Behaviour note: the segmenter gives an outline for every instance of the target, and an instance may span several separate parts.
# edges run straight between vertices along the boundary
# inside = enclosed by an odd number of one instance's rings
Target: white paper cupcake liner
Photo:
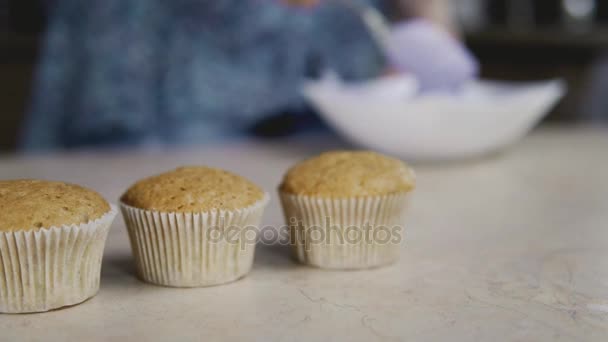
[[[376,267],[393,263],[399,258],[401,244],[403,240],[404,214],[407,204],[408,195],[404,193],[384,196],[338,199],[331,199],[289,194],[280,192],[280,196],[286,220],[290,227],[291,241],[295,257],[302,263],[329,269],[356,269]]]
[[[112,206],[110,211],[98,219],[85,224],[7,232],[0,232],[0,313],[20,313],[43,312],[80,303],[94,296],[99,291],[101,264],[105,243],[111,224],[117,213],[116,207]]]
[[[240,210],[214,211],[195,213],[172,213],[144,210],[121,204],[139,276],[147,282],[159,285],[175,287],[199,287],[217,285],[237,280],[247,274],[252,266],[258,229],[264,209],[269,200],[269,196],[265,194],[264,198],[251,206]]]

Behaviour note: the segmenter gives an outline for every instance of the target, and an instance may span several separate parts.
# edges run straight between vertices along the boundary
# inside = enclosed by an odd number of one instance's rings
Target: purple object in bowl
[[[421,91],[450,90],[458,89],[462,84],[475,78],[479,71],[479,65],[475,57],[467,50],[465,46],[448,32],[434,23],[424,19],[415,19],[395,25],[392,29],[387,50],[389,62],[400,71],[411,73],[418,79]]]

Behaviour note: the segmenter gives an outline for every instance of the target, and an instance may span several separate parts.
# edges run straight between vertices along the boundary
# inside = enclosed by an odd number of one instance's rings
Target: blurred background
[[[479,60],[482,77],[505,80],[534,80],[561,77],[568,81],[569,93],[545,120],[573,124],[583,122],[604,122],[608,120],[608,102],[603,97],[608,94],[608,1],[598,0],[451,0],[450,14],[464,43]],[[0,0],[0,152],[17,151],[30,106],[34,77],[54,1],[32,0]],[[280,119],[272,125],[270,135],[276,135],[273,127],[291,124]],[[262,136],[265,129],[262,124]]]

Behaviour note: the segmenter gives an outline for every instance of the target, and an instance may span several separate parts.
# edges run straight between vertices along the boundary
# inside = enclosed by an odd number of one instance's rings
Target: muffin
[[[99,289],[101,262],[106,239],[112,222],[117,212],[110,204],[94,191],[76,185],[42,180],[9,180],[0,182],[0,313],[15,313],[42,312],[80,303],[94,296]]]
[[[244,178],[220,169],[205,167],[184,167],[139,181],[125,192],[121,199],[121,205],[140,278],[147,282],[159,285],[175,287],[200,287],[227,283],[243,277],[250,271],[253,260],[258,226],[269,197],[262,189]]]
[[[408,195],[415,187],[415,175],[407,165],[400,161],[374,152],[358,151],[334,151],[325,153],[297,164],[287,172],[279,189],[284,214],[290,228],[291,242],[296,258],[303,263],[323,268],[336,269],[355,269],[375,267],[392,263],[398,259],[403,236],[404,216]]]

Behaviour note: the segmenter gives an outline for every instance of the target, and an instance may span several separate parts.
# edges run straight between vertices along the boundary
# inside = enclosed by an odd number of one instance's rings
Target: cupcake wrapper
[[[356,269],[376,267],[392,263],[398,259],[400,252],[400,246],[403,239],[404,213],[409,195],[405,194],[343,199],[329,199],[280,193],[281,200],[286,220],[290,227],[291,242],[295,256],[301,263],[329,269]]]
[[[105,243],[111,224],[117,213],[117,209],[113,205],[111,210],[98,219],[85,224],[9,232],[0,232],[0,312],[11,313],[43,312],[62,307],[80,303],[94,296],[99,290],[101,263]]]
[[[198,213],[172,213],[144,210],[121,204],[139,276],[147,282],[159,285],[175,287],[197,287],[210,286],[229,282],[239,279],[249,272],[253,262],[257,229],[269,198],[266,194],[264,199],[245,209],[226,211],[214,211]]]

